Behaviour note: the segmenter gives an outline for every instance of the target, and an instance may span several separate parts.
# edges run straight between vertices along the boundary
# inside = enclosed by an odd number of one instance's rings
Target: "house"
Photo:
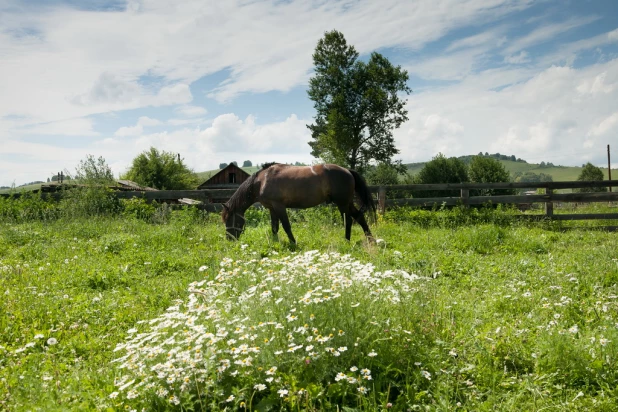
[[[203,183],[197,187],[198,190],[209,189],[214,189],[235,188],[247,179],[250,175],[233,163],[230,163],[229,165],[222,169]]]
[[[197,187],[198,190],[215,189],[235,189],[243,182],[251,176],[232,162],[229,165],[222,169],[203,183]],[[219,198],[211,198],[210,203],[224,203],[229,199],[229,195]]]

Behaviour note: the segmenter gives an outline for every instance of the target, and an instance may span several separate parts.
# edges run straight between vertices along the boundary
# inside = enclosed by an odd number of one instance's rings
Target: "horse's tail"
[[[355,183],[355,191],[360,201],[361,205],[361,212],[366,211],[371,221],[376,221],[376,205],[373,198],[371,193],[363,177],[357,172],[353,170],[349,170],[352,175],[353,175]]]

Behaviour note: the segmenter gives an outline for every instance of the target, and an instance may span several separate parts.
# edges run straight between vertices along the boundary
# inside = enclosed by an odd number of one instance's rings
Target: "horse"
[[[344,220],[345,228],[345,237],[349,242],[351,235],[351,228],[354,220],[360,224],[368,240],[374,240],[364,215],[365,210],[374,221],[376,214],[376,206],[365,180],[358,172],[333,164],[322,164],[310,166],[294,166],[276,163],[268,163],[242,183],[230,199],[223,206],[222,219],[226,226],[227,238],[231,240],[238,239],[244,230],[245,220],[244,213],[253,203],[260,202],[270,213],[272,234],[277,240],[280,222],[291,244],[296,244],[291,228],[286,208],[296,208],[301,209],[314,207],[326,202],[332,202],[337,206]],[[355,193],[360,204],[360,209],[354,205]]]

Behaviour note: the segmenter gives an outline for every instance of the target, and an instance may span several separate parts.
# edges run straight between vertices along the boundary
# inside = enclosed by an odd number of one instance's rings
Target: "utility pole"
[[[607,148],[608,167],[608,180],[612,180],[611,175],[611,170],[610,151],[610,146],[608,143]],[[609,192],[612,192],[612,188],[611,185],[609,188]]]

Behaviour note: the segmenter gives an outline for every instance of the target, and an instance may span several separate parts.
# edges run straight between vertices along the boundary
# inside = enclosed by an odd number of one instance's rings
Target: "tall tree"
[[[176,157],[174,153],[164,151],[160,151],[153,147],[148,150],[143,152],[133,159],[131,167],[122,178],[134,181],[139,184],[152,187],[163,190],[186,189],[194,189],[197,184],[197,177],[194,172],[185,165],[181,159]]]
[[[342,33],[334,30],[326,33],[324,38],[320,39],[313,55],[315,74],[310,80],[308,94],[316,110],[315,123],[307,125],[311,132],[313,140],[309,143],[313,156],[354,169],[363,170],[373,159],[377,162],[390,163],[393,156],[399,152],[395,146],[392,131],[408,120],[405,99],[399,98],[400,91],[408,94],[412,91],[407,85],[408,73],[399,66],[394,66],[381,53],[373,52],[367,62],[358,61],[359,54],[352,45],[348,45]]]

